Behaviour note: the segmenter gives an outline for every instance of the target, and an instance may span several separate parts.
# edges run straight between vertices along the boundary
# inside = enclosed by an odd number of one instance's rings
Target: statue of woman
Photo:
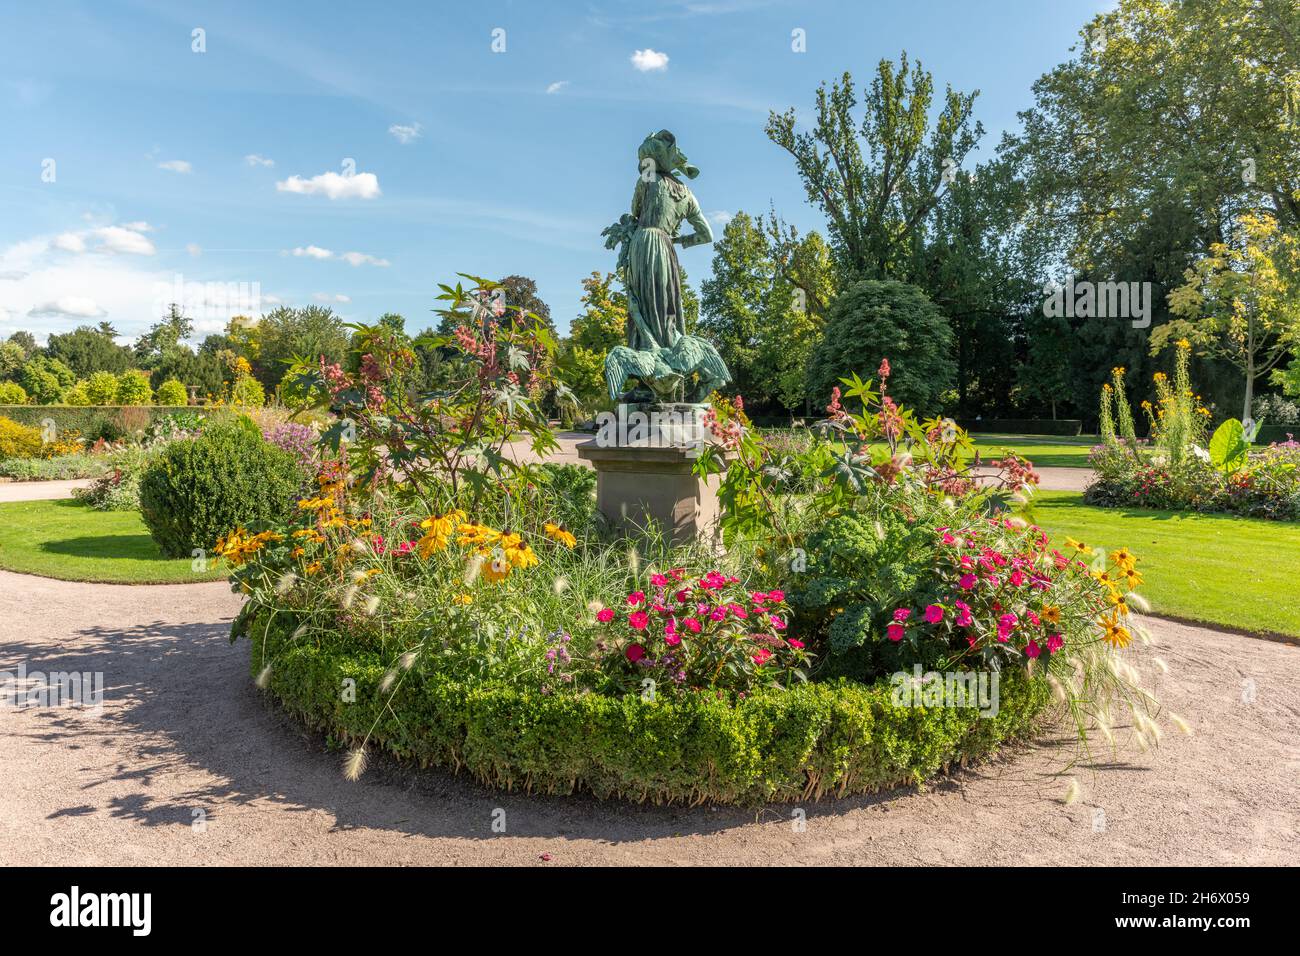
[[[674,243],[687,247],[713,242],[713,234],[692,191],[675,175],[679,171],[694,180],[700,170],[687,162],[671,132],[662,130],[647,137],[638,149],[639,175],[633,195],[630,216],[624,214],[619,223],[605,230],[608,248],[622,242],[619,260],[628,296],[628,345],[612,350],[605,364],[611,398],[618,399],[628,377],[636,377],[660,399],[674,396],[701,402],[711,390],[731,380],[725,365],[709,342],[686,334],[679,266]],[[695,229],[691,235],[678,236],[678,229],[685,220]]]

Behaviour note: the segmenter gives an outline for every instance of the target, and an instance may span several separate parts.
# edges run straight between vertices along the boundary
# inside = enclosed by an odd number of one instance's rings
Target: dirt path
[[[603,863],[815,864],[1002,863],[1059,864],[1216,863],[1293,863],[1300,850],[1297,721],[1300,715],[1300,647],[1153,621],[1156,649],[1172,669],[1156,683],[1163,701],[1197,728],[1192,738],[1170,731],[1158,752],[1123,751],[1092,770],[1076,771],[1083,797],[1071,806],[1063,803],[1065,751],[1049,742],[938,783],[931,790],[805,805],[807,828],[796,833],[788,805],[755,813],[725,809],[658,808],[494,792],[440,770],[416,772],[377,759],[359,783],[347,783],[339,773],[339,758],[267,706],[246,675],[247,646],[227,644],[227,626],[239,603],[224,585],[124,586],[75,584],[0,572],[0,670],[102,671],[107,692],[102,717],[65,709],[0,710],[0,864],[450,864],[532,864],[549,852],[552,865]],[[506,833],[491,830],[495,809],[505,810]]]

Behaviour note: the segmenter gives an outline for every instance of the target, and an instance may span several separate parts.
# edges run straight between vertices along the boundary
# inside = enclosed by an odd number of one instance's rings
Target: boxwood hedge
[[[1026,734],[1050,699],[1044,682],[1006,671],[1000,683],[1000,707],[995,717],[980,718],[976,709],[894,707],[887,680],[868,686],[847,681],[801,684],[787,691],[765,691],[735,702],[702,695],[673,700],[646,701],[637,696],[547,695],[489,683],[461,683],[416,665],[391,692],[378,690],[390,663],[374,653],[330,640],[291,639],[292,620],[284,614],[236,622],[232,640],[242,633],[252,638],[251,670],[258,675],[270,664],[264,686],[288,711],[312,727],[353,745],[365,739],[399,758],[467,771],[484,784],[564,795],[579,791],[639,801],[748,804],[870,792],[921,782],[954,764],[991,754],[1002,743]],[[348,681],[355,681],[355,694],[343,693]]]

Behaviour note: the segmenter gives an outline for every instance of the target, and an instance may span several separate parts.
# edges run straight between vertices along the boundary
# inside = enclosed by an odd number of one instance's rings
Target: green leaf
[[[1236,419],[1229,419],[1219,426],[1212,437],[1208,448],[1212,464],[1221,471],[1229,473],[1235,472],[1247,462],[1250,447],[1246,440],[1242,423]]]

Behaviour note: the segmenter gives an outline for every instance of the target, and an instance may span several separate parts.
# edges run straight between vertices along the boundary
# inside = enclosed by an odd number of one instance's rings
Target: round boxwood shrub
[[[184,384],[173,378],[161,383],[155,392],[155,399],[158,405],[167,406],[188,406],[188,392]]]
[[[209,426],[201,436],[170,443],[144,473],[140,487],[140,506],[144,521],[163,552],[170,557],[188,557],[194,549],[210,550],[219,538],[240,526],[250,526],[286,513],[292,505],[304,477],[292,456],[266,442],[251,422],[237,421]]]
[[[4,381],[0,383],[0,404],[25,404],[27,400],[27,393],[18,383],[10,381]]]
[[[982,717],[974,708],[896,706],[888,678],[868,685],[847,680],[798,684],[787,690],[764,690],[737,701],[706,694],[648,700],[634,694],[623,696],[542,694],[488,681],[460,681],[417,659],[395,694],[383,691],[392,662],[376,651],[328,639],[296,640],[297,619],[293,613],[246,613],[232,627],[232,638],[251,637],[251,672],[290,713],[336,740],[382,748],[398,758],[468,770],[479,781],[503,788],[567,794],[579,791],[639,801],[748,804],[872,792],[919,783],[949,767],[992,755],[1004,743],[1031,735],[1038,727],[1051,700],[1047,682],[1026,677],[1020,668],[1003,670],[996,713]],[[340,687],[355,686],[355,699],[344,699]]]
[[[118,378],[116,393],[116,404],[127,406],[140,406],[149,405],[153,399],[153,393],[149,383],[148,374],[137,370],[130,370],[125,372]]]

